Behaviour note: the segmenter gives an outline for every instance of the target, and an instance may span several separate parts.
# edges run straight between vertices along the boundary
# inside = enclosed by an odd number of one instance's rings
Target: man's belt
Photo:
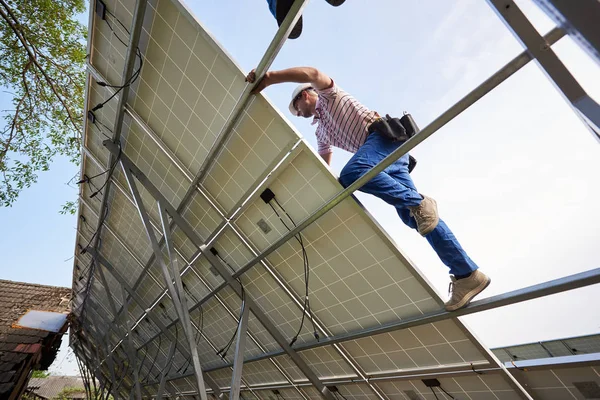
[[[391,117],[386,114],[385,118],[380,117],[368,126],[368,133],[378,132],[393,141],[404,142],[406,141],[419,132],[419,129],[411,114],[405,113],[401,118]],[[413,170],[417,163],[416,159],[409,154],[409,174]]]

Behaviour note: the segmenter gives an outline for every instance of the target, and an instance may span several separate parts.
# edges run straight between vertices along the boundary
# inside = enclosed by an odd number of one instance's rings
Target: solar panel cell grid
[[[175,209],[180,206],[182,217],[203,240],[213,239],[211,244],[233,272],[250,263],[256,255],[286,235],[290,227],[312,214],[343,188],[282,115],[262,96],[253,96],[210,165],[206,163],[209,152],[247,85],[242,71],[177,1],[152,0],[146,10],[139,47],[144,57],[144,67],[126,99],[134,118],[125,117],[121,137],[123,156],[129,158]],[[342,334],[416,316],[441,307],[440,299],[390,239],[353,198],[348,198],[301,233],[310,264],[310,306],[321,336]],[[300,352],[300,357],[320,379],[360,378],[364,375],[431,367],[466,364],[491,359],[459,321],[446,321],[343,343],[340,350],[330,346]],[[109,211],[99,253],[107,259],[135,295],[134,304],[125,311],[131,324],[147,312],[165,326],[180,318],[165,286],[163,272],[155,257],[123,173],[116,169],[107,204]],[[301,323],[305,287],[302,250],[293,238],[240,277],[245,292],[287,341],[294,337]],[[225,346],[236,331],[241,298],[228,286],[189,314],[193,324],[203,335],[194,333],[202,368],[224,367],[233,361],[231,349],[224,361],[214,353]],[[158,371],[173,361],[170,372],[193,372],[189,357],[180,350],[190,347],[179,321],[157,338],[158,327],[147,317],[140,322],[133,339],[137,348],[151,338],[155,338],[136,355],[144,358],[143,373],[156,380]],[[188,305],[193,306],[224,281],[204,256],[193,259],[199,251],[177,226],[172,233],[180,273],[193,264],[182,276]],[[104,21],[95,20],[91,63],[109,83],[119,84],[127,51]],[[289,380],[305,383],[309,380],[288,354],[244,364],[243,377],[251,385],[290,385]],[[274,338],[251,311],[244,355],[246,359],[281,349]],[[471,398],[499,398],[514,391],[496,385],[493,377],[448,380],[451,390],[464,391]],[[88,123],[85,146],[99,165],[87,158],[85,174],[102,173],[109,159],[101,129]],[[163,235],[155,197],[134,178],[155,233],[158,241]],[[376,387],[363,384],[340,385],[340,393],[349,398],[377,398]],[[106,1],[106,5],[126,26],[131,23],[135,1]],[[197,389],[193,377],[170,381],[166,388],[173,394],[189,394]],[[92,83],[88,91],[89,108],[109,97],[113,92]],[[97,112],[97,119],[112,129],[117,109],[115,100]],[[117,308],[124,302],[119,280],[104,268]],[[181,204],[194,176],[204,167],[208,173],[185,204]],[[96,226],[99,201],[87,198],[90,208],[83,207],[83,216]],[[222,387],[231,384],[231,370],[227,367],[210,372]],[[306,316],[297,344],[313,341],[313,325]],[[108,302],[103,286],[92,285],[92,298],[106,309]],[[272,203],[280,216],[258,196],[268,186],[282,207]],[[179,349],[171,361],[167,359],[170,342],[176,335]],[[306,398],[322,398],[316,389],[309,387],[301,388]],[[123,338],[120,328],[108,334],[113,346]],[[299,398],[297,390],[282,389],[285,398]],[[129,41],[129,36],[109,18],[118,35]],[[429,395],[415,384],[411,387],[425,398]],[[90,185],[84,185],[83,196],[90,196]],[[268,391],[260,391],[260,398],[272,398]],[[164,247],[159,257],[169,260]],[[80,240],[91,238],[92,230]],[[459,389],[451,385],[461,380]],[[150,394],[158,387],[148,386]]]

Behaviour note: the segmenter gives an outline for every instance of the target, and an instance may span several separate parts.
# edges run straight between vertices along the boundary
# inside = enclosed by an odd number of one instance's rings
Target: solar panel
[[[306,310],[302,248],[293,237],[257,262],[257,257],[279,241],[297,223],[310,216],[343,189],[316,154],[263,95],[251,97],[224,140],[222,134],[246,92],[243,72],[179,1],[155,0],[147,2],[138,45],[144,62],[139,78],[126,90],[125,115],[118,147],[102,142],[113,135],[113,125],[118,116],[117,99],[107,103],[86,122],[83,174],[103,177],[82,185],[78,244],[95,244],[95,227],[102,222],[98,245],[77,256],[74,272],[75,313],[81,320],[79,334],[74,334],[74,350],[107,377],[115,374],[109,352],[121,363],[116,372],[121,383],[112,390],[124,397],[135,391],[147,398],[161,392],[175,396],[192,396],[199,391],[199,374],[211,395],[230,391],[236,339],[242,303],[250,307],[241,381],[242,397],[282,398],[432,398],[422,379],[438,377],[444,391],[473,398],[528,398],[494,356],[456,318],[329,343],[327,339],[374,329],[442,309],[441,299],[422,274],[356,199],[349,197],[302,231],[302,241],[310,262],[310,310]],[[131,26],[137,3],[132,1],[106,0],[107,22],[92,12],[87,110],[113,95],[121,80],[126,60],[136,55],[119,41],[130,39],[122,25]],[[260,196],[268,188],[275,194],[278,204],[266,204]],[[109,359],[96,359],[88,345],[106,349]],[[106,176],[111,177],[110,187],[99,190]],[[102,174],[116,157],[114,172]],[[288,344],[303,323],[293,347]],[[238,281],[230,276],[244,269]],[[94,277],[86,284],[89,271]]]

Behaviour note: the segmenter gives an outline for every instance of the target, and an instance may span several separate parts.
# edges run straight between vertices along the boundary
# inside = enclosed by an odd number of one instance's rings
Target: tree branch
[[[4,0],[0,0],[0,4],[5,8],[8,13],[8,16],[0,7],[0,15],[9,25],[27,52],[31,60],[43,75],[46,81],[50,86],[55,95],[61,103],[68,115],[69,119],[75,130],[81,129],[76,122],[75,118],[72,114],[70,109],[65,102],[61,95],[60,95],[53,82],[39,63],[36,58],[35,55],[29,47],[27,40],[19,29],[15,25],[14,21],[18,21],[7,4]],[[13,21],[9,18],[9,14],[13,20]]]

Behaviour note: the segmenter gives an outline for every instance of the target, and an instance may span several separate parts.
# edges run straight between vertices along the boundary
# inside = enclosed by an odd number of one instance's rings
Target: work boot
[[[451,295],[450,300],[444,304],[447,311],[455,311],[468,305],[473,298],[481,292],[491,283],[491,279],[483,273],[478,270],[474,270],[469,277],[461,279],[457,279],[453,276],[451,276],[451,281],[449,285],[449,295]]]
[[[436,228],[439,221],[439,217],[437,209],[437,204],[435,200],[422,194],[423,199],[418,206],[412,206],[408,207],[410,211],[410,215],[415,218],[418,232],[423,236],[425,236]]]

